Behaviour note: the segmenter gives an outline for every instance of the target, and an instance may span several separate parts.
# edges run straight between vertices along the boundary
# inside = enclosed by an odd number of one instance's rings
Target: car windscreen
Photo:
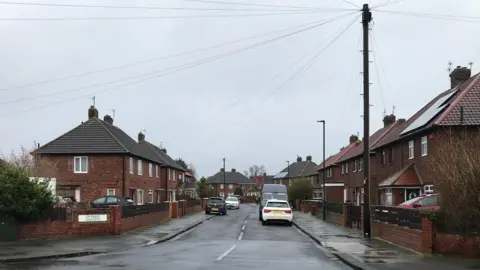
[[[234,197],[229,197],[231,198],[227,198],[226,201],[235,201],[233,202],[238,201],[238,198]]]
[[[414,198],[404,202],[401,204],[399,205],[406,206],[404,205],[409,205],[421,199],[423,197],[418,197]]]
[[[289,206],[287,202],[268,202],[266,206],[266,207],[271,208],[289,208]]]
[[[263,193],[262,196],[262,200],[278,199],[279,200],[287,200],[287,194],[285,193]]]
[[[213,202],[218,203],[219,202],[223,202],[223,199],[219,198],[211,198],[210,197],[209,202]]]

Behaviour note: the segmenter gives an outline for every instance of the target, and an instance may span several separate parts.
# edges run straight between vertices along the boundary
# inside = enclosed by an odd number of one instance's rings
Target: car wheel
[[[259,216],[259,221],[263,221],[262,215],[260,213]]]
[[[211,212],[205,211],[205,214],[209,215],[210,213]]]
[[[263,221],[262,219],[262,225],[265,226],[267,225],[267,221]]]

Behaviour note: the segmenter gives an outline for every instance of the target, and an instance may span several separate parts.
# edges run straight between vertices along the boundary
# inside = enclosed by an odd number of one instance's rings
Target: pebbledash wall
[[[122,218],[122,207],[118,206],[102,209],[73,209],[71,221],[44,221],[27,223],[18,225],[18,236],[19,240],[55,239],[61,238],[80,237],[104,235],[119,235],[126,232],[144,227],[161,223],[167,221],[172,218],[177,218],[189,214],[201,212],[203,204],[187,207],[186,203],[183,204],[184,210],[179,209],[179,202],[167,202],[169,205],[167,210],[134,216],[135,217]],[[85,220],[85,218],[91,218],[91,215],[96,215],[97,220]],[[98,220],[99,216],[102,219]]]
[[[470,258],[480,258],[480,236],[467,236],[452,234],[442,233],[436,230],[433,224],[426,216],[421,217],[421,229],[414,229],[407,227],[380,221],[372,220],[371,227],[372,237],[378,238],[392,243],[421,253],[432,254],[457,255]],[[335,212],[327,212],[327,222],[340,226],[348,227],[349,215],[347,204],[343,204],[343,213]],[[322,208],[321,203],[314,201],[307,201],[300,204],[297,210],[317,216],[322,217]],[[362,230],[363,218],[363,205],[362,212],[359,229]]]

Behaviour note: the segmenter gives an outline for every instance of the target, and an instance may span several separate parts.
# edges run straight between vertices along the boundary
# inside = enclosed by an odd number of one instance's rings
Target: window
[[[363,169],[363,158],[361,158],[359,164],[359,171],[362,171]]]
[[[345,162],[345,174],[348,174],[349,165],[348,161],[346,164]]]
[[[129,160],[129,168],[130,174],[134,174],[134,160],[131,156]]]
[[[220,192],[220,197],[224,197],[224,193],[222,192]]]
[[[74,157],[74,173],[87,173],[88,171],[88,157],[86,156],[81,156],[79,157]]]
[[[409,155],[409,159],[413,159],[414,157],[414,141],[412,140],[413,141],[409,141],[408,146]]]
[[[115,189],[107,189],[107,196],[115,196]]]
[[[142,205],[143,203],[143,190],[139,189],[137,191],[137,203],[138,205]]]
[[[148,193],[148,201],[149,203],[153,203],[153,193],[154,195],[153,190],[149,190]]]
[[[157,165],[155,166],[156,174],[156,178],[159,178],[159,166]]]
[[[230,189],[232,189],[233,188],[233,184],[229,184],[228,187]]]
[[[357,170],[358,165],[358,161],[356,160],[355,159],[354,166],[354,170],[352,171],[356,172]]]
[[[119,200],[115,197],[107,197],[106,199],[106,203],[109,204],[117,203],[118,201]]]
[[[388,154],[389,154],[388,159],[389,163],[392,163],[393,161],[393,148],[390,148]]]
[[[343,175],[345,172],[345,164],[342,164],[341,167],[341,174]]]
[[[381,164],[382,166],[385,165],[386,152],[387,151],[383,150],[381,152]]]
[[[143,174],[142,161],[143,160],[138,160],[137,165],[138,169],[137,167],[138,175],[142,175]]]
[[[149,177],[153,177],[153,164],[151,163],[149,163]]]
[[[428,152],[428,143],[427,136],[423,136],[421,139],[421,155],[423,156],[427,156]]]
[[[220,184],[220,188],[223,189],[224,187],[224,185],[222,184]]]
[[[290,208],[287,202],[283,202],[280,201],[276,202],[268,202],[266,206],[266,207],[271,208]]]

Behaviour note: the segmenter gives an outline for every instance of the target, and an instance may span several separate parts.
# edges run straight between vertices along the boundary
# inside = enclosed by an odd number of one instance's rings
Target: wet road
[[[115,253],[76,258],[6,265],[0,265],[0,269],[16,269],[20,270],[41,269],[67,269],[71,270],[90,269],[127,269],[131,270],[156,269],[170,270],[181,269],[243,269],[290,270],[294,268],[305,270],[314,269],[330,270],[352,269],[329,256],[324,250],[295,228],[282,225],[276,225],[262,226],[258,218],[258,208],[254,205],[242,205],[239,210],[230,210],[226,216],[217,216],[192,230],[166,243]]]

